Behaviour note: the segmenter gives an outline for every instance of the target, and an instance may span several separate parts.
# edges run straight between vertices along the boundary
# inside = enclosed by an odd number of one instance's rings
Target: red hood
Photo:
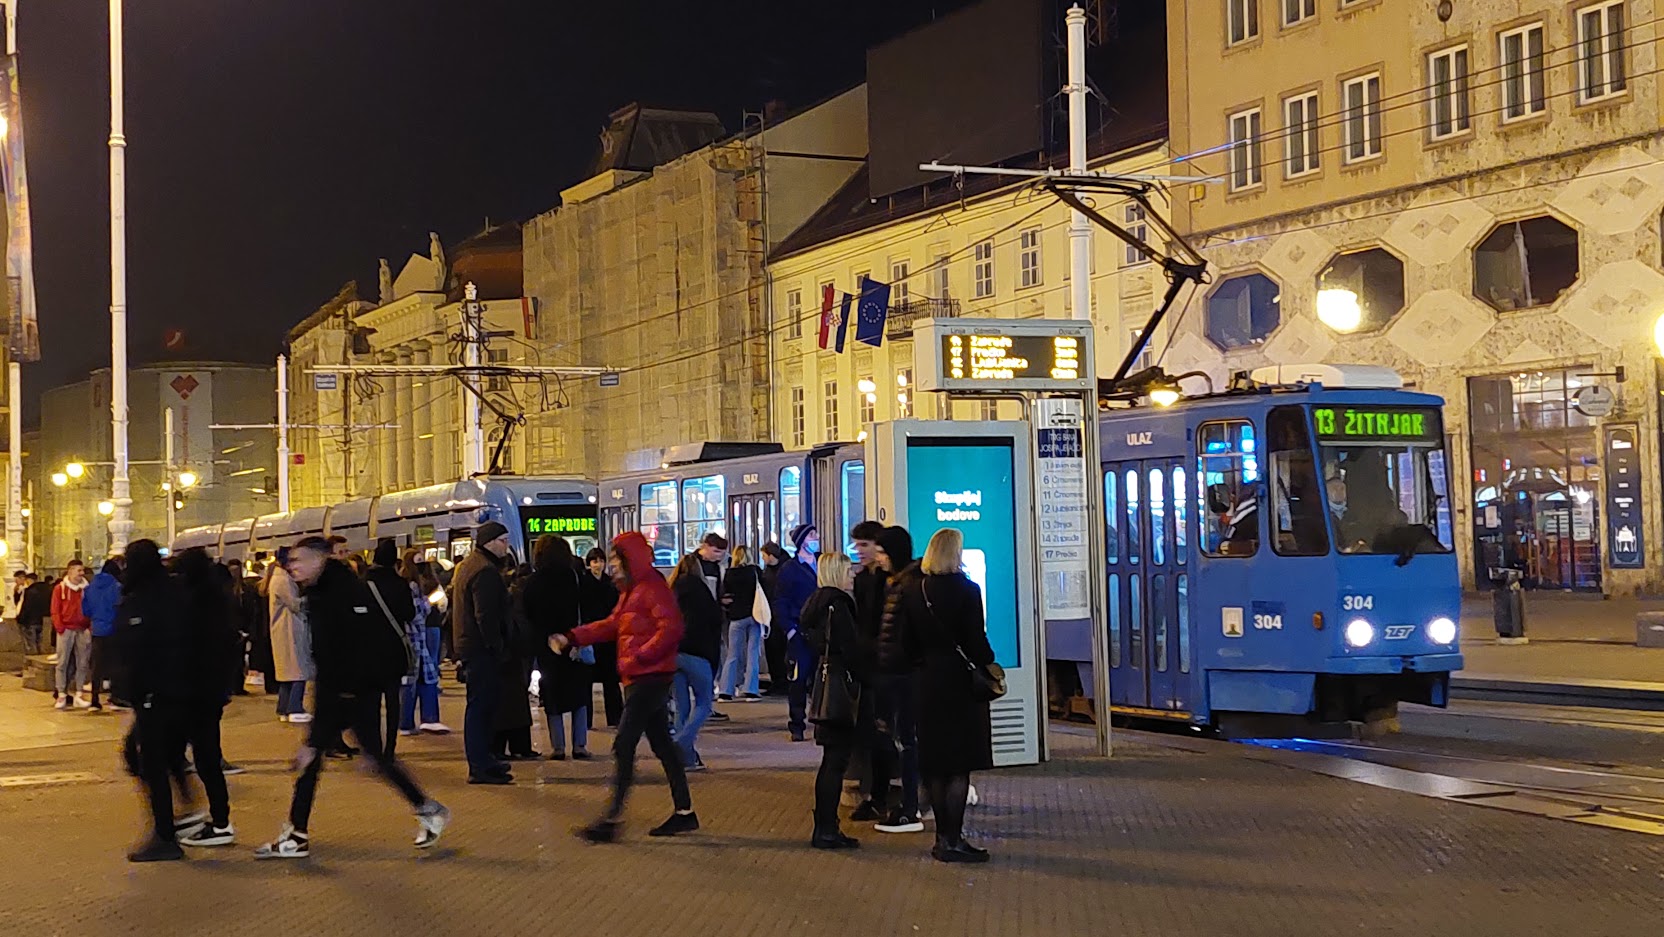
[[[612,547],[619,557],[624,569],[632,584],[649,575],[659,575],[653,565],[653,549],[642,533],[635,531],[627,531],[616,537],[612,542]]]

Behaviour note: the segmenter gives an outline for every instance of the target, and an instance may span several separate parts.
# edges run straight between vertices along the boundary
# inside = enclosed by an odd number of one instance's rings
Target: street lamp
[[[80,462],[70,462],[65,467],[64,472],[70,478],[80,480],[86,474],[86,468],[84,464]]]
[[[106,517],[111,516],[114,512],[115,506],[111,500],[101,500],[97,506],[98,513]]]
[[[1362,310],[1357,293],[1351,290],[1342,288],[1325,288],[1318,291],[1316,299],[1316,313],[1319,320],[1336,332],[1347,333],[1356,331],[1362,325]]]
[[[51,473],[50,479],[53,485],[57,487],[63,487],[67,485],[69,481],[69,476],[63,471]]]
[[[188,470],[183,470],[178,475],[178,483],[180,487],[185,488],[193,487],[200,480],[195,472]]]
[[[1653,335],[1655,344],[1659,349],[1661,354],[1664,354],[1664,315],[1661,315],[1655,322]]]

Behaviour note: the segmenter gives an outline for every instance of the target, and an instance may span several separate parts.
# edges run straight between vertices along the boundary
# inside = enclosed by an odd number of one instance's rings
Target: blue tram
[[[1451,673],[1463,665],[1457,642],[1461,592],[1453,549],[1447,453],[1439,397],[1399,389],[1397,377],[1384,369],[1327,367],[1294,384],[1252,383],[1226,393],[1186,399],[1171,408],[1134,408],[1101,414],[1111,702],[1116,713],[1217,726],[1229,734],[1271,734],[1329,723],[1390,721],[1400,701],[1444,705]]]
[[[175,551],[200,546],[222,561],[251,559],[275,553],[277,547],[310,535],[344,535],[354,551],[369,552],[380,538],[393,537],[402,549],[414,545],[429,559],[457,560],[471,549],[473,529],[491,520],[508,526],[514,556],[528,560],[532,544],[545,532],[565,537],[579,556],[597,544],[597,494],[594,484],[570,477],[526,476],[477,478],[357,499],[326,507],[313,507],[182,530],[170,546]]]

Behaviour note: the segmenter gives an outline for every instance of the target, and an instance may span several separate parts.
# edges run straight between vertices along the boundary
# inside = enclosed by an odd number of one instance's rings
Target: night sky
[[[692,2],[529,0],[143,0],[126,4],[126,105],[130,355],[136,364],[161,358],[164,331],[185,329],[187,357],[271,362],[284,333],[355,277],[366,295],[374,291],[376,259],[427,251],[427,231],[438,230],[447,245],[478,231],[485,221],[522,220],[556,205],[559,190],[583,179],[608,112],[636,100],[651,106],[711,110],[736,131],[741,113],[774,101],[802,107],[862,79],[866,47],[964,5],[964,0],[759,0]],[[25,367],[27,419],[33,419],[40,390],[108,365],[108,0],[22,0],[19,30],[43,359]]]

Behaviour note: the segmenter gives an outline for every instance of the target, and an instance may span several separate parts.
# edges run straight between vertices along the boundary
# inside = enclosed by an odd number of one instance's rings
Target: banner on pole
[[[23,362],[39,361],[40,355],[32,265],[31,217],[25,159],[23,114],[20,103],[18,57],[14,54],[6,56],[0,70],[0,117],[4,118],[4,139],[0,143],[0,177],[4,183],[7,214],[6,282],[9,305],[7,341],[12,360]]]

